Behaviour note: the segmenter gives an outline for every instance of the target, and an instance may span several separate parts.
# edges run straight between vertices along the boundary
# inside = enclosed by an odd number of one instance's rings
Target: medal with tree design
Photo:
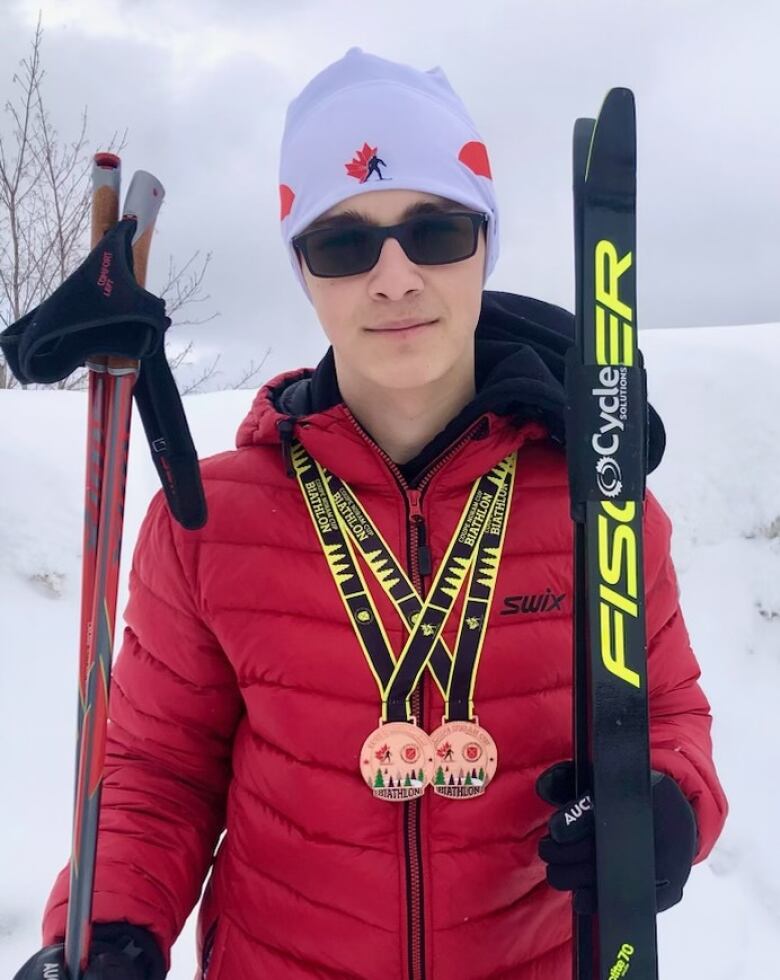
[[[402,802],[421,797],[433,777],[434,753],[431,739],[423,729],[409,722],[390,722],[379,726],[364,742],[360,756],[360,767],[364,779],[376,798],[385,800]]]
[[[487,731],[474,721],[463,720],[444,723],[430,735],[434,750],[434,773],[432,782],[434,793],[452,799],[469,799],[483,794],[497,769],[498,755],[495,742]]]

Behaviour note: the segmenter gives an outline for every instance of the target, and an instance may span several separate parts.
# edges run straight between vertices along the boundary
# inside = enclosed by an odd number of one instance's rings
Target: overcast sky
[[[223,350],[224,384],[271,346],[262,379],[287,368],[315,364],[326,348],[315,314],[293,276],[279,236],[278,152],[287,104],[315,74],[353,46],[424,69],[440,64],[473,117],[489,151],[502,221],[501,255],[487,287],[529,294],[571,308],[573,300],[570,144],[574,118],[595,114],[609,87],[628,85],[636,93],[639,143],[638,274],[640,328],[780,321],[780,3],[776,0],[384,0],[47,0],[3,0],[0,10],[0,94],[11,98],[13,71],[29,50],[39,9],[43,14],[44,91],[54,124],[64,138],[76,138],[82,109],[88,107],[89,152],[103,148],[114,131],[129,130],[123,157],[125,188],[134,169],[152,170],[166,187],[147,283],[152,291],[164,281],[171,254],[180,265],[196,250],[213,252],[199,315],[220,314],[204,327],[171,329],[169,339],[193,337],[203,361]]]

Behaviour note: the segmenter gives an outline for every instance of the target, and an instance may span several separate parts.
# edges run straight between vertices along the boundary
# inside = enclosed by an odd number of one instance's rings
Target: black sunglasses
[[[313,230],[294,237],[292,243],[295,249],[302,254],[312,276],[332,278],[356,275],[369,271],[378,261],[384,241],[392,237],[398,241],[411,262],[421,265],[439,265],[462,261],[474,255],[477,249],[479,231],[489,218],[487,213],[453,211],[428,213],[414,217],[396,225],[380,226],[357,224]]]

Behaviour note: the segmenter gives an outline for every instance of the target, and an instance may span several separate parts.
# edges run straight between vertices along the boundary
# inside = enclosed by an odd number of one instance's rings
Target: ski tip
[[[610,89],[607,94],[606,99],[629,99],[633,101],[634,99],[633,91],[629,88],[624,86],[617,86]]]
[[[581,117],[576,119],[574,126],[573,137],[576,142],[585,142],[589,143],[597,120],[591,118]]]
[[[596,120],[591,118],[578,118],[575,122],[573,133],[572,151],[573,173],[573,184],[575,191],[581,186],[585,178],[588,157]]]
[[[613,119],[623,129],[629,128],[634,129],[636,120],[635,96],[632,90],[626,87],[614,87],[607,92],[599,116],[599,123],[605,118]]]
[[[587,171],[587,183],[589,190],[595,194],[603,193],[611,197],[634,198],[636,190],[636,122],[635,101],[633,93],[629,88],[613,88],[607,94],[599,114],[591,145]]]

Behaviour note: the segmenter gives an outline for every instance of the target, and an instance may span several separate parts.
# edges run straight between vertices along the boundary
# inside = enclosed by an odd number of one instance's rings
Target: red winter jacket
[[[260,391],[238,434],[237,448],[202,462],[210,518],[202,531],[188,532],[174,524],[159,493],[149,508],[135,549],[123,645],[114,668],[94,901],[94,921],[126,920],[151,929],[167,955],[196,901],[213,859],[215,865],[202,900],[198,929],[199,961],[205,945],[209,980],[295,980],[314,977],[377,980],[567,980],[570,976],[570,898],[549,888],[536,849],[551,811],[534,793],[535,777],[551,763],[571,757],[572,535],[564,454],[542,419],[513,411],[479,410],[412,490],[340,401],[294,417],[281,410],[283,391],[308,388],[309,407],[319,396],[309,370],[278,377]],[[419,516],[425,522],[435,573],[474,480],[518,446],[517,481],[475,695],[479,719],[497,741],[500,767],[484,797],[454,802],[428,791],[422,801],[395,804],[374,799],[359,774],[357,754],[379,716],[378,693],[322,554],[297,483],[285,473],[278,424],[284,417],[312,456],[347,482],[423,593],[432,578],[419,579]],[[670,550],[670,521],[650,492],[644,517],[652,766],[676,778],[696,810],[700,861],[712,848],[725,818],[726,802],[712,763],[709,710],[680,609]],[[44,942],[64,935],[68,880],[62,870],[44,913]],[[430,732],[442,721],[441,696],[426,675],[417,696],[418,721]],[[400,650],[407,631],[369,572],[367,580],[395,651]],[[444,635],[451,650],[460,613],[458,601]],[[535,598],[549,591],[562,598],[556,607]]]

